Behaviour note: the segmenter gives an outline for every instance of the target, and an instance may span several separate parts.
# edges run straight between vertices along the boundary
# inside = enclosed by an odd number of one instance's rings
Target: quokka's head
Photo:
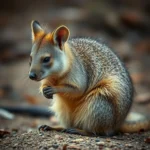
[[[37,21],[32,21],[31,25],[32,35],[32,43],[33,43],[30,56],[30,65],[29,78],[36,81],[39,81],[49,76],[54,75],[58,75],[56,76],[63,74],[63,73],[67,67],[68,64],[66,55],[65,54],[65,46],[64,46],[69,37],[69,31],[67,27],[63,26],[58,27],[58,28],[51,33],[47,33],[45,32]]]

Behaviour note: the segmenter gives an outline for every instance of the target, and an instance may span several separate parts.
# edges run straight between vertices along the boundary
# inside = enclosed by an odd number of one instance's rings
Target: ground
[[[128,150],[129,149],[133,150],[135,149],[139,150],[150,149],[150,145],[146,142],[150,142],[148,137],[150,137],[150,132],[141,132],[132,134],[128,134],[128,133],[118,135],[111,137],[91,137],[68,134],[54,131],[43,132],[39,132],[37,129],[37,125],[44,124],[49,124],[48,119],[41,119],[24,116],[17,115],[13,121],[13,122],[9,120],[0,120],[2,123],[1,127],[3,127],[9,131],[10,133],[5,135],[4,137],[0,139],[0,149],[3,150],[8,150],[15,149],[22,150],[20,149],[46,150],[50,150],[55,149],[62,150],[77,149],[77,150],[81,149],[88,150],[86,149],[92,150],[90,149],[96,150],[101,149],[112,150],[110,149],[119,150],[124,149]]]

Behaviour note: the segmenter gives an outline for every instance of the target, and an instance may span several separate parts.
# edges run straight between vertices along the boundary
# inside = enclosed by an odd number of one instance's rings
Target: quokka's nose
[[[30,72],[29,77],[30,79],[35,80],[37,79],[37,76],[35,72]]]

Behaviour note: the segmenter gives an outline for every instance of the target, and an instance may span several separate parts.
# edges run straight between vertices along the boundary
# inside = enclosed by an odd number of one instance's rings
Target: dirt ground
[[[49,124],[48,119],[44,119],[32,118],[30,117],[17,115],[13,121],[7,120],[0,120],[2,123],[1,128],[5,128],[9,133],[4,136],[4,137],[0,139],[0,149],[3,150],[9,150],[13,149],[24,150],[30,149],[37,150],[51,150],[55,149],[59,150],[74,149],[80,150],[81,149],[88,150],[86,149],[93,150],[100,149],[111,150],[130,149],[145,150],[149,150],[150,148],[150,144],[146,143],[150,141],[150,132],[144,132],[131,134],[125,133],[127,134],[122,134],[111,137],[91,137],[75,135],[57,132],[56,131],[40,132],[37,130],[37,126],[41,125],[42,124]]]

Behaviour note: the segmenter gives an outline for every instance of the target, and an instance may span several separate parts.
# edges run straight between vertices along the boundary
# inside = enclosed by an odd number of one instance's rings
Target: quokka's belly
[[[65,128],[72,128],[74,126],[73,124],[74,120],[73,122],[74,118],[74,112],[76,108],[76,105],[75,100],[74,102],[70,102],[74,100],[71,99],[64,99],[66,98],[59,96],[61,95],[56,94],[53,99],[53,103],[51,107],[50,108],[53,112],[54,110],[55,115],[57,118],[61,126],[63,126]]]

